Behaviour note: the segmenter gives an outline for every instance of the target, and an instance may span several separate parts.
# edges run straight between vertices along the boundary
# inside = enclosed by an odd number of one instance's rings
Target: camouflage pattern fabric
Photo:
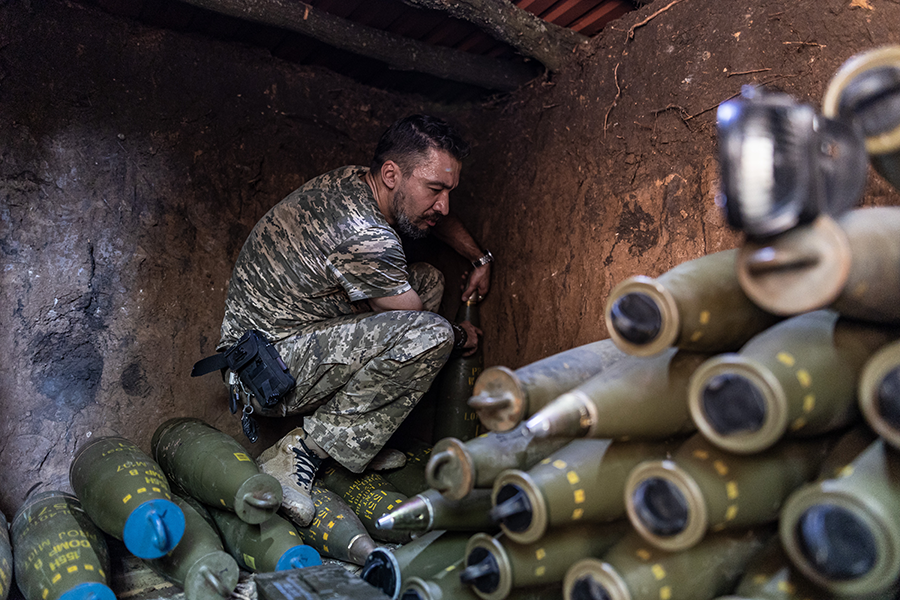
[[[274,343],[298,386],[276,406],[265,410],[253,399],[254,410],[266,416],[304,415],[304,430],[330,455],[353,472],[361,472],[415,406],[449,356],[453,342],[452,328],[444,318],[436,314],[443,290],[443,275],[430,265],[419,263],[407,266],[399,238],[380,213],[367,185],[358,177],[361,167],[346,167],[312,180],[282,201],[257,224],[240,253],[229,287],[219,349],[230,346],[249,327],[263,331]],[[366,298],[397,295],[411,288],[419,294],[425,311],[372,312]]]
[[[368,169],[349,165],[312,179],[272,208],[253,228],[237,259],[227,293],[225,314],[218,349],[223,350],[233,344],[248,329],[260,329],[270,340],[277,341],[294,334],[301,325],[369,311],[368,298],[398,295],[410,289],[405,255],[398,235],[382,215],[368,186],[360,177]]]
[[[449,357],[454,337],[448,322],[437,313],[426,311],[391,311],[347,316],[304,326],[295,335],[274,344],[297,382],[297,386],[280,404],[266,410],[253,400],[254,410],[266,416],[304,415],[304,430],[333,458],[353,472],[360,473],[417,404]],[[443,275],[430,265],[415,262],[410,269],[412,287],[422,296],[424,306],[436,309],[443,291]]]

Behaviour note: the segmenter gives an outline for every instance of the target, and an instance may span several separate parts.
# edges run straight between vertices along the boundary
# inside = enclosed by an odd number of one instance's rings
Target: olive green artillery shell
[[[779,525],[779,532],[782,544],[794,565],[815,583],[838,595],[856,597],[885,591],[897,580],[900,573],[900,521],[896,518],[900,513],[900,456],[880,438],[844,469],[839,477],[810,484],[792,494],[782,509]],[[800,520],[809,509],[826,506],[852,516],[859,530],[867,533],[875,554],[875,561],[863,575],[845,579],[833,579],[820,572],[806,556],[797,532]],[[861,537],[857,530],[856,540]]]
[[[400,596],[401,600],[475,600],[479,598],[472,588],[461,581],[459,575],[465,565],[465,559],[461,559],[429,577],[411,577],[405,581],[403,591]]]
[[[242,520],[233,512],[210,507],[209,512],[215,522],[226,550],[242,568],[254,572],[272,572],[277,570],[278,562],[287,551],[297,546],[303,545],[303,540],[292,523],[279,515],[274,515],[268,520],[259,524],[251,524]]]
[[[900,287],[900,207],[873,207],[848,211],[838,222],[849,242],[851,261],[847,280],[840,295],[831,306],[844,316],[883,323],[900,323],[900,304],[897,292]]]
[[[479,341],[476,352],[469,356],[451,356],[440,372],[434,384],[437,393],[432,437],[433,441],[451,437],[465,441],[477,437],[480,427],[476,412],[468,405],[476,380],[484,369],[483,342]],[[467,320],[480,329],[479,309],[474,299],[461,304],[456,316],[457,324]]]
[[[439,572],[450,564],[464,560],[468,536],[463,534],[440,531],[432,531],[421,536],[406,544],[392,550],[382,547],[374,549],[367,559],[361,574],[362,578],[395,600],[399,597],[405,586],[405,582],[412,577],[429,577]]]
[[[171,502],[172,496],[168,482],[160,466],[128,439],[118,437],[99,437],[78,448],[70,466],[69,476],[71,485],[84,510],[101,530],[118,539],[123,539],[123,530],[131,512],[147,501],[162,499]]]
[[[867,362],[859,379],[858,398],[860,409],[865,419],[876,433],[882,437],[895,448],[900,449],[900,385],[900,342],[894,342],[887,345],[874,354]]]
[[[218,532],[205,516],[196,509],[196,505],[176,495],[172,499],[182,510],[185,516],[186,527],[184,536],[174,550],[160,558],[144,561],[151,569],[168,580],[183,588],[186,600],[217,600],[229,597],[238,583],[239,569],[234,559],[225,552]]]
[[[667,551],[685,550],[697,544],[708,532],[762,524],[777,520],[780,508],[790,493],[815,477],[827,453],[829,445],[827,440],[783,442],[764,452],[752,455],[739,455],[722,451],[697,434],[681,446],[670,460],[655,460],[641,463],[629,474],[625,489],[628,518],[639,534],[654,546]],[[640,507],[636,503],[637,492],[642,485],[650,485],[660,480],[675,488],[672,493],[679,494],[687,506],[687,521],[678,533],[660,533],[641,516],[658,505],[651,498]]]
[[[698,352],[717,352],[734,351],[753,336],[777,322],[777,317],[763,310],[748,298],[739,283],[736,272],[737,250],[726,250],[681,263],[655,279],[639,276],[625,280],[613,288],[608,297],[605,310],[605,316],[612,340],[625,352],[639,356],[652,356],[672,346]],[[619,299],[628,294],[640,294],[650,299],[659,311],[661,319],[658,334],[645,343],[633,343],[616,329],[612,313],[614,306]]]
[[[608,600],[708,600],[731,589],[743,572],[747,562],[760,551],[765,540],[755,533],[747,531],[711,533],[699,544],[688,550],[672,553],[651,547],[634,531],[629,534],[605,554],[602,560],[588,559],[574,564],[566,574],[563,588],[565,600],[572,600],[585,597],[573,594],[576,588],[591,580],[601,585],[608,594]]]
[[[852,422],[858,415],[856,403],[857,383],[865,363],[874,352],[897,337],[895,330],[839,319],[835,311],[823,310],[797,316],[782,322],[754,338],[737,354],[727,354],[711,359],[697,370],[691,381],[689,395],[689,404],[692,416],[699,430],[714,443],[727,450],[740,453],[758,452],[770,446],[783,436],[810,436],[833,430]],[[715,429],[708,418],[703,398],[708,387],[715,384],[716,377],[723,376],[736,376],[752,383],[765,407],[761,425],[757,428],[722,434]]]
[[[491,506],[491,489],[474,489],[461,500],[453,500],[446,497],[437,490],[429,489],[409,499],[382,518],[389,529],[398,531],[425,532],[435,530],[460,531],[487,531],[497,529],[489,514]]]
[[[884,45],[855,55],[847,60],[833,76],[823,97],[822,108],[823,115],[829,118],[841,118],[841,106],[844,94],[847,88],[875,70],[890,69],[895,71],[900,68],[900,45]],[[897,122],[885,121],[873,131],[866,131],[866,149],[873,167],[898,190],[900,190],[900,127]],[[892,90],[886,94],[877,87],[868,92],[869,98],[864,102],[870,106],[876,105],[873,96],[880,96],[879,100],[884,101],[886,96],[896,92]]]
[[[900,207],[870,207],[848,211],[836,222],[825,214],[809,225],[796,228],[769,240],[746,243],[741,250],[738,269],[742,286],[750,297],[763,308],[782,315],[790,315],[830,307],[847,317],[876,322],[900,324],[900,304],[896,300],[896,291],[900,285]]]
[[[50,491],[36,494],[28,498],[14,517],[11,530],[12,544],[15,548],[15,575],[18,587],[27,600],[56,600],[76,586],[87,583],[107,586],[110,561],[104,536],[87,515],[76,496],[59,491]]]
[[[492,496],[495,507],[504,495],[503,487],[509,485],[519,489],[526,495],[531,508],[531,518],[526,527],[514,529],[501,521],[501,529],[512,540],[519,543],[533,543],[553,528],[579,523],[600,523],[622,518],[626,514],[624,494],[626,480],[632,468],[643,461],[664,457],[674,446],[673,442],[660,443],[612,442],[608,440],[581,439],[576,440],[544,459],[528,471],[513,470],[503,471],[495,481]]]
[[[351,508],[336,494],[315,484],[310,492],[317,512],[308,527],[297,527],[297,531],[304,542],[325,556],[353,563],[359,565],[363,565],[367,556],[376,546],[358,517],[353,512]]]
[[[470,567],[486,559],[493,560],[496,566],[497,581],[496,587],[490,584],[480,589],[477,581],[472,587],[483,600],[501,600],[507,597],[513,589],[562,582],[567,570],[574,562],[587,557],[599,557],[621,540],[628,530],[628,524],[623,520],[618,522],[600,525],[590,524],[559,528],[548,533],[539,542],[530,544],[518,544],[500,535],[493,537],[483,533],[476,534],[469,540],[466,550],[466,565]]]
[[[841,596],[834,595],[813,584],[791,565],[790,561],[776,536],[766,544],[765,548],[748,563],[746,570],[732,596],[719,597],[719,600],[726,600],[724,598],[752,600],[841,600]],[[867,600],[888,600],[893,597],[892,592],[877,596],[866,596]]]
[[[260,471],[256,463],[234,438],[197,419],[185,418],[175,418],[162,423],[154,433],[151,443],[153,455],[169,478],[193,497],[208,505],[236,512],[241,519],[256,524],[263,522],[276,513],[282,502],[282,485],[273,477]]]
[[[688,406],[687,397],[690,377],[709,355],[669,349],[654,357],[628,357],[556,399],[530,418],[527,426],[539,436],[555,436],[657,440],[681,433],[689,433],[695,430]]]
[[[425,475],[425,471],[434,446],[415,440],[405,440],[398,444],[390,443],[393,447],[404,452],[407,458],[406,464],[401,468],[380,471],[381,475],[399,491],[408,497],[413,496],[430,488]]]
[[[429,485],[438,490],[449,499],[460,500],[475,488],[490,488],[499,472],[510,468],[527,469],[569,442],[571,438],[536,439],[523,423],[509,432],[491,432],[464,443],[451,437],[441,440],[435,447],[426,471]]]
[[[627,355],[617,348],[611,339],[604,339],[550,356],[513,371],[505,367],[489,367],[476,379],[470,404],[476,411],[479,419],[485,428],[492,431],[508,431],[559,396],[595,376]]]
[[[12,555],[8,529],[8,523],[4,514],[0,510],[0,600],[5,600],[8,596],[12,582],[13,572],[13,559]]]
[[[863,423],[861,423],[842,434],[828,452],[822,464],[816,479],[830,479],[840,476],[844,469],[871,446],[878,436]]]
[[[405,589],[400,600],[476,600],[480,597],[467,585],[460,580],[459,574],[464,565],[464,560],[449,566],[429,579],[411,577],[405,584]],[[515,589],[507,596],[507,600],[559,600],[561,596],[560,584],[556,583],[543,586]]]
[[[378,473],[374,472],[355,474],[335,463],[319,473],[317,477],[318,484],[337,494],[343,498],[360,520],[371,537],[376,540],[391,543],[405,543],[410,541],[410,534],[406,531],[379,529],[376,524],[379,518],[405,503],[408,499]]]

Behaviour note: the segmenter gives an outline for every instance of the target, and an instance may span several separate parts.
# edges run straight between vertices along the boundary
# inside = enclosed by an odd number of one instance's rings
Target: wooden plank
[[[514,3],[517,7],[537,15],[538,14],[553,4],[556,0],[520,0]]]
[[[592,36],[598,33],[610,22],[621,17],[634,9],[630,3],[623,0],[608,0],[595,9],[570,25],[570,28],[587,36]]]
[[[549,11],[543,16],[544,20],[565,27],[569,26],[572,22],[581,17],[602,2],[602,0],[564,0],[559,2]]]
[[[556,1],[557,0],[522,0],[516,3],[518,7],[531,13],[540,16],[547,10],[551,8]]]

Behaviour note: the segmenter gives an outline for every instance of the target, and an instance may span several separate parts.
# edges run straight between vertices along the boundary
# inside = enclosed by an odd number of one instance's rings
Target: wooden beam
[[[499,40],[508,44],[524,55],[536,59],[551,71],[557,71],[567,62],[576,47],[587,41],[587,38],[575,32],[548,22],[518,7],[508,0],[403,0],[404,3],[424,9],[442,11],[454,17],[474,23]]]
[[[383,61],[394,69],[426,73],[442,78],[495,90],[512,91],[533,78],[537,73],[526,64],[467,54],[448,48],[429,45],[383,31],[367,27],[323,12],[300,0],[184,0],[189,4],[244,19],[278,27],[303,34],[338,48]]]

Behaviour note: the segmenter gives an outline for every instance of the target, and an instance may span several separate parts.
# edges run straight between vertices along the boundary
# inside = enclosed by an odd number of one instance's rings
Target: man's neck
[[[393,195],[393,191],[386,187],[382,181],[378,178],[369,170],[363,176],[363,180],[370,188],[380,211],[387,221],[389,225],[395,225],[395,220],[391,208]]]

